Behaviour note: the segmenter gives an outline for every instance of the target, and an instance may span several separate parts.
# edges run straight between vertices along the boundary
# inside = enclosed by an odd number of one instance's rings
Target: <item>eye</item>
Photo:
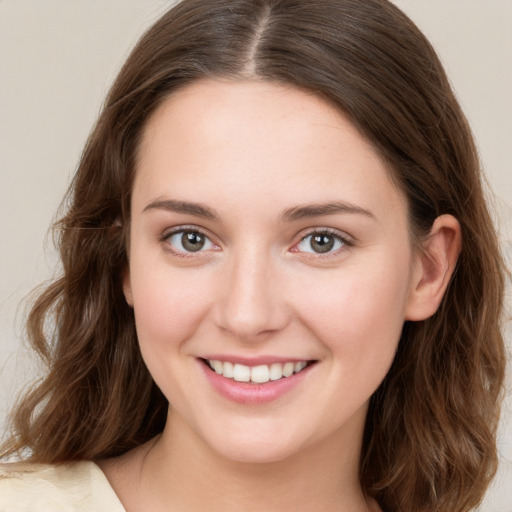
[[[350,244],[339,235],[328,232],[314,232],[302,238],[296,247],[298,251],[309,253],[324,254],[334,252]]]
[[[167,235],[164,239],[174,252],[181,253],[195,253],[212,249],[216,247],[206,235],[196,230],[180,230]]]

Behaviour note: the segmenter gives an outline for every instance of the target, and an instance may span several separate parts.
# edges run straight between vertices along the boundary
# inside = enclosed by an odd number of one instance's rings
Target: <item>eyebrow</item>
[[[282,222],[292,222],[321,216],[332,215],[343,213],[363,215],[375,220],[375,215],[370,211],[354,204],[343,202],[330,202],[324,203],[299,205],[285,210],[278,219]],[[219,220],[220,217],[216,211],[200,203],[176,200],[170,199],[153,201],[144,208],[143,212],[160,209],[181,214],[187,214],[211,220]]]
[[[187,214],[212,220],[218,220],[219,216],[215,211],[208,207],[199,203],[168,199],[166,200],[156,200],[150,203],[144,208],[143,212],[160,209],[181,214]]]
[[[350,203],[340,202],[328,202],[330,203],[300,205],[286,210],[283,213],[280,217],[280,220],[286,222],[290,222],[317,217],[342,213],[363,215],[375,220],[375,216],[371,211]]]

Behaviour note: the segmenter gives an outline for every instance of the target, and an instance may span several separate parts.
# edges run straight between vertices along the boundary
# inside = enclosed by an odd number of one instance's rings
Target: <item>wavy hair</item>
[[[4,456],[29,449],[33,462],[53,462],[118,456],[163,430],[168,404],[144,365],[138,346],[132,309],[124,301],[120,280],[127,263],[126,246],[130,216],[130,198],[138,146],[145,123],[158,106],[178,89],[203,78],[264,80],[287,84],[310,91],[334,105],[349,118],[388,164],[390,175],[407,197],[413,241],[426,236],[436,216],[447,213],[456,216],[462,228],[463,245],[457,268],[439,310],[429,320],[405,323],[396,358],[386,378],[371,399],[361,456],[360,477],[364,491],[389,512],[409,511],[465,512],[478,504],[497,467],[496,433],[505,362],[504,345],[500,329],[503,304],[505,268],[482,188],[480,166],[472,135],[435,51],[414,24],[396,7],[386,0],[184,0],[165,14],[139,41],[116,79],[88,141],[67,196],[67,212],[55,226],[63,269],[62,276],[49,285],[36,299],[28,319],[29,340],[47,364],[48,374],[23,397],[13,416],[13,435],[3,447]]]

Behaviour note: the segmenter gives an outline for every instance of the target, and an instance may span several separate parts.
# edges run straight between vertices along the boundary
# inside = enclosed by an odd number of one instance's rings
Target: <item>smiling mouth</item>
[[[262,384],[272,381],[276,381],[290,377],[295,374],[299,373],[316,361],[306,361],[279,363],[275,363],[268,365],[246,366],[246,365],[225,361],[206,359],[201,359],[212,371],[226,378],[239,382]]]

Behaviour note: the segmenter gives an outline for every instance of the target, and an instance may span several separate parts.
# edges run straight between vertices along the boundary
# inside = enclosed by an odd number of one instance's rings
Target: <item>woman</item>
[[[302,509],[349,511],[467,511],[478,504],[496,468],[495,434],[504,369],[504,348],[499,326],[503,297],[503,265],[481,188],[478,161],[471,134],[435,53],[416,27],[393,5],[379,0],[255,1],[185,0],[162,17],[139,42],[118,76],[87,145],[70,191],[70,212],[58,223],[64,275],[42,294],[30,314],[29,328],[34,346],[49,363],[48,377],[21,402],[14,418],[14,435],[4,448],[4,456],[29,449],[31,462],[5,466],[0,481],[4,510],[52,507],[59,502],[105,510]],[[43,328],[54,314],[55,344]]]

